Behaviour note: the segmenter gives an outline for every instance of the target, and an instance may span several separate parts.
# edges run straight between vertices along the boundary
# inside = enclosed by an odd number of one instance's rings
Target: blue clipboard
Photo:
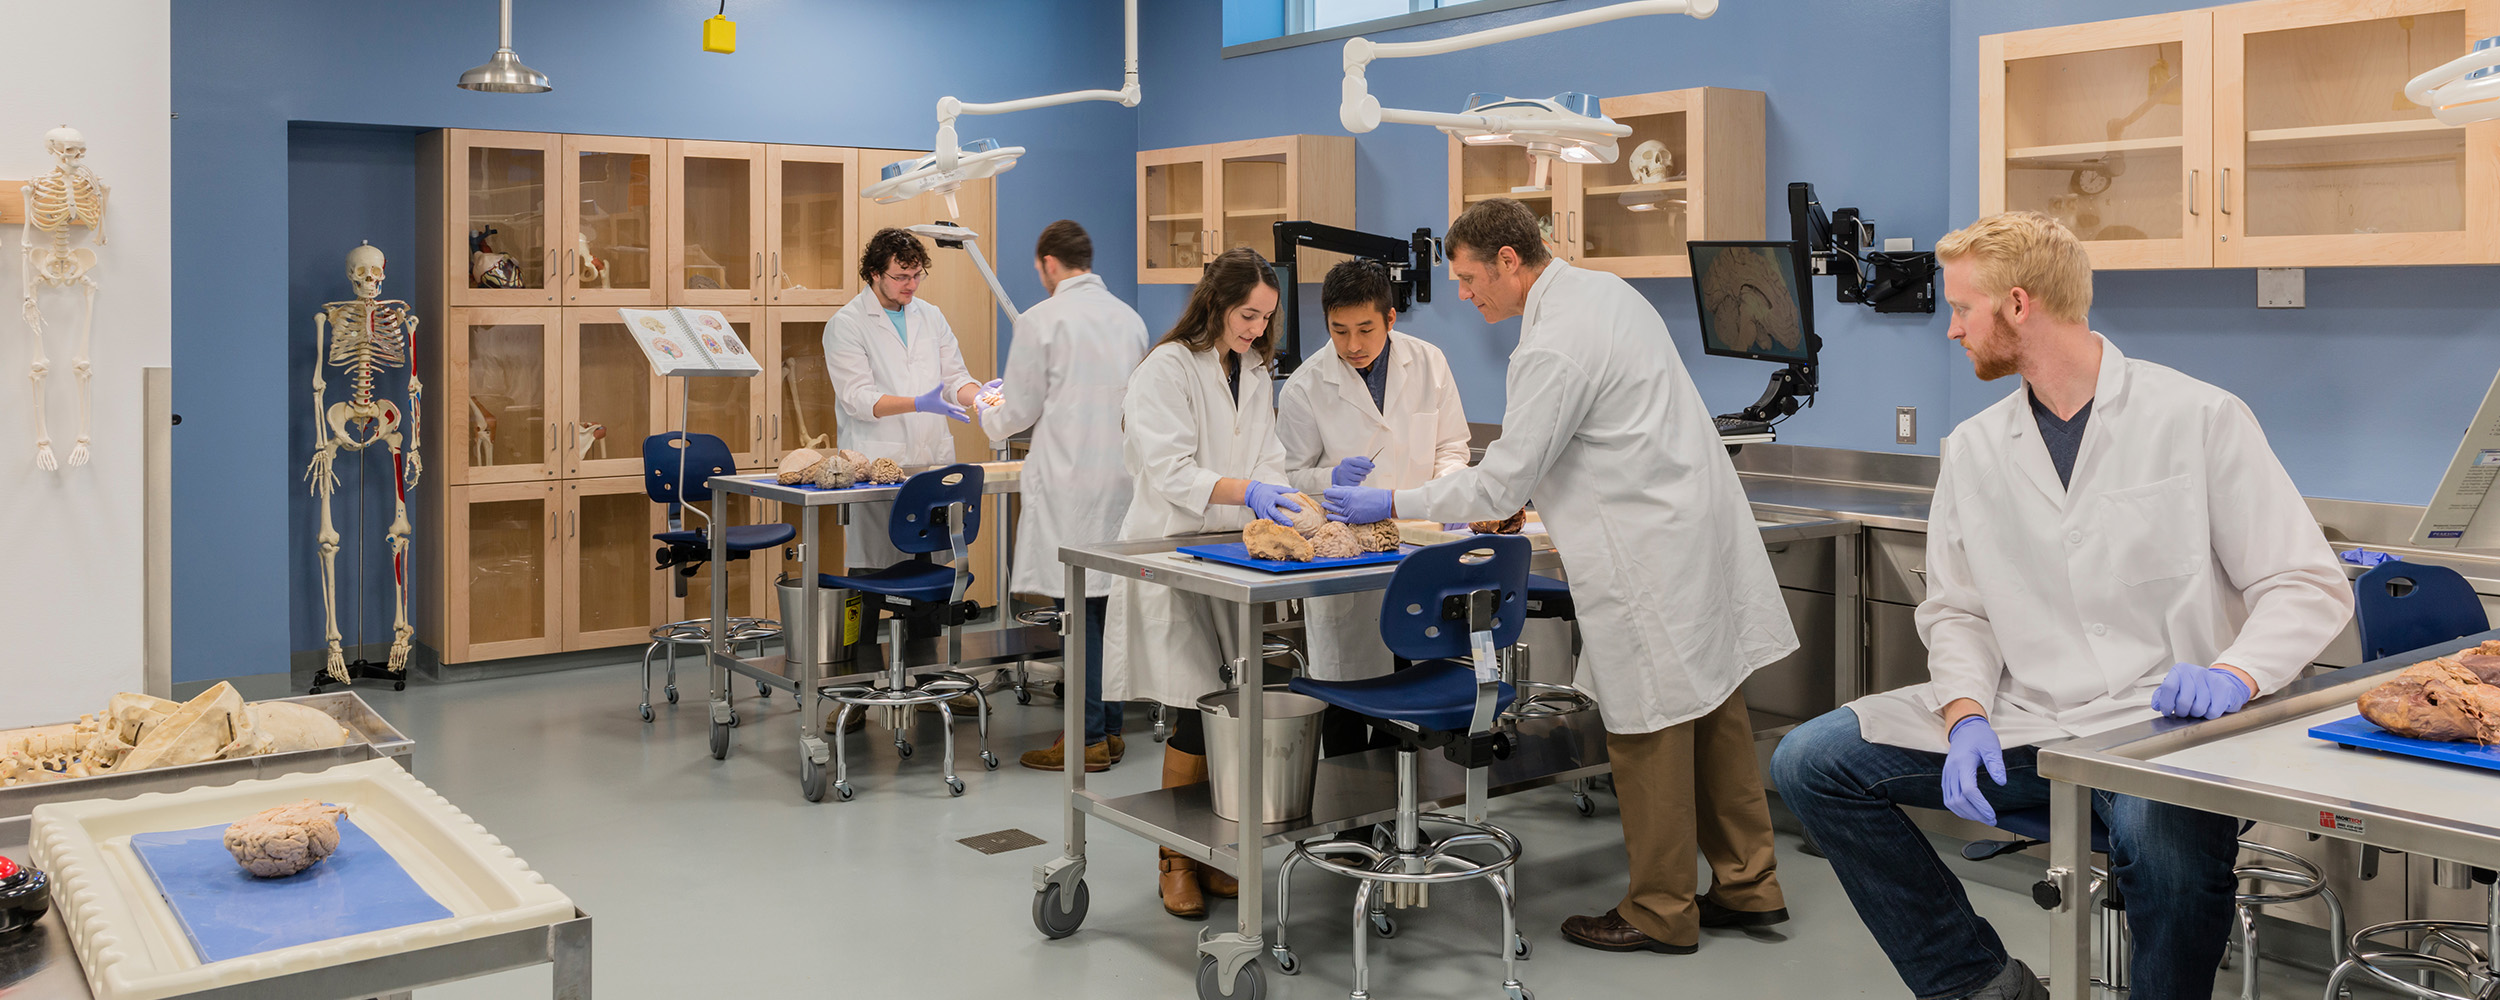
[[[337,821],[341,837],[338,851],[306,871],[278,879],[259,879],[243,871],[223,844],[224,824],[189,830],[132,835],[131,844],[184,929],[202,964],[321,941],[448,918],[454,914],[417,884],[388,852],[346,817]]]
[[[1367,553],[1353,557],[1337,559],[1318,559],[1302,562],[1256,559],[1249,556],[1243,543],[1232,542],[1212,545],[1181,546],[1176,552],[1205,560],[1276,574],[1350,568],[1397,563],[1410,548],[1404,545],[1394,551]]]
[[[2423,740],[2393,735],[2357,714],[2351,717],[2311,728],[2308,733],[2313,737],[2351,747],[2372,750],[2496,771],[2500,771],[2500,747],[2473,743]]]

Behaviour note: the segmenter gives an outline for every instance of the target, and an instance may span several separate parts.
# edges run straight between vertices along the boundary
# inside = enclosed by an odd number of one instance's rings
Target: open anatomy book
[[[761,372],[760,365],[735,332],[723,312],[673,307],[665,309],[618,308],[621,318],[660,375],[747,377]]]

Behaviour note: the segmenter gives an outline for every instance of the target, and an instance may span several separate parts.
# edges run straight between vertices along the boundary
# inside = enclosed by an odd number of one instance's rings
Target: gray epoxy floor
[[[1153,895],[1154,851],[1143,841],[1100,823],[1089,826],[1091,912],[1079,933],[1050,942],[1032,928],[1030,870],[1062,849],[1061,779],[1016,766],[1016,753],[1048,742],[1060,718],[1053,700],[1022,708],[1000,697],[991,736],[1003,769],[985,773],[972,758],[970,726],[958,731],[965,796],[950,799],[939,778],[934,715],[915,738],[922,752],[900,763],[878,727],[852,739],[855,802],[810,804],[798,794],[793,701],[765,702],[744,682],[730,759],[710,759],[699,672],[680,678],[687,699],[646,725],[635,715],[635,664],[360,693],[417,742],[415,774],[500,837],[594,918],[596,992],[608,1000],[703,997],[1192,997],[1199,923],[1166,916]],[[1907,997],[1826,866],[1781,834],[1781,872],[1794,920],[1765,932],[1708,931],[1697,956],[1609,955],[1569,946],[1556,931],[1564,916],[1607,909],[1625,888],[1617,811],[1602,792],[1596,818],[1580,819],[1561,788],[1496,800],[1492,813],[1527,845],[1519,873],[1521,926],[1536,950],[1520,976],[1543,999],[1663,995],[1760,998]],[[1372,944],[1374,997],[1499,997],[1498,914],[1486,887],[1436,891],[1429,909],[1401,911],[1399,936]],[[1314,876],[1297,885],[1293,930],[1301,975],[1267,975],[1271,998],[1342,998],[1350,987],[1349,882]],[[1965,869],[1974,902],[2019,955],[2043,955],[2049,919],[2022,893],[2038,866],[2009,858]],[[421,1000],[548,997],[549,974],[543,967],[422,991]],[[1139,735],[1123,764],[1092,779],[1107,792],[1141,791],[1158,783],[1160,746]],[[987,857],[954,841],[1010,827],[1032,832],[1048,844]],[[2317,997],[2321,977],[2269,965],[2268,997]],[[1211,924],[1230,927],[1233,904],[1220,901]],[[2216,995],[2236,995],[2237,974],[2227,974]]]

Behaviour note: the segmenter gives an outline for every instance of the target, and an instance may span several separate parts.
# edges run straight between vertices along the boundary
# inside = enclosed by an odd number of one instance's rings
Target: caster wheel
[[[832,787],[837,801],[847,802],[852,801],[855,796],[855,788],[847,782],[839,782]]]
[[[809,802],[822,802],[827,788],[827,777],[826,768],[803,758],[801,781],[803,795]]]
[[[1020,686],[1016,691],[1015,695],[1015,699],[1018,705],[1030,705],[1032,697],[1030,690]]]
[[[1235,975],[1229,999],[1223,994],[1217,981],[1217,963],[1213,957],[1205,956],[1200,963],[1197,978],[1197,994],[1200,1000],[1264,1000],[1265,992],[1263,968],[1255,962],[1245,963]]]
[[[983,763],[988,770],[996,770],[1000,765],[1000,761],[998,757],[991,752],[985,750],[980,753],[980,757]]]
[[[394,681],[393,690],[397,692],[404,692],[406,688],[406,682],[403,680],[399,681]]]
[[[652,707],[647,703],[643,703],[638,710],[642,721],[649,723],[654,721],[654,713]]]
[[[1280,948],[1271,949],[1273,958],[1280,972],[1285,975],[1297,975],[1299,971],[1298,960],[1290,950]]]
[[[898,754],[901,759],[909,759],[913,756],[915,751],[913,746],[910,742],[906,741],[897,744],[897,750]]]
[[[1371,928],[1377,937],[1384,939],[1394,938],[1397,932],[1397,925],[1393,918],[1385,913],[1376,913],[1371,915],[1370,920]]]
[[[680,699],[680,692],[676,685],[672,684],[666,686],[665,691],[667,701],[671,704],[677,704]]]
[[[1080,880],[1075,885],[1071,910],[1061,910],[1061,895],[1059,886],[1053,885],[1036,894],[1033,911],[1033,918],[1036,928],[1047,938],[1055,940],[1067,937],[1077,930],[1088,913],[1090,894],[1085,882]]]
[[[966,786],[958,777],[947,777],[946,784],[950,791],[950,796],[959,797],[964,793]]]
[[[756,687],[759,697],[763,697],[769,700],[770,696],[770,688],[764,681],[756,681]]]
[[[1515,936],[1513,948],[1513,955],[1517,960],[1526,961],[1532,959],[1532,945],[1522,936]]]
[[[1596,809],[1593,799],[1585,794],[1574,794],[1574,805],[1579,815],[1584,818],[1594,817]]]
[[[721,724],[715,724],[711,727],[710,738],[710,748],[712,757],[716,760],[725,760],[728,752],[729,742],[729,727]]]
[[[733,710],[730,714],[728,725],[731,727],[738,727],[741,723],[741,718],[738,713]]]
[[[1505,986],[1508,994],[1508,1000],[1534,1000],[1535,993],[1523,986]]]

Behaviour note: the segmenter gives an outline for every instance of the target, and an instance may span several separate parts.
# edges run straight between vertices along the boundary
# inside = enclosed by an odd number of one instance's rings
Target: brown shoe
[[[847,724],[843,726],[841,732],[846,735],[863,731],[867,726],[866,709],[860,709],[853,712]],[[828,732],[833,730],[840,713],[839,709],[828,712],[821,731]]]
[[[1238,894],[1238,882],[1236,878],[1211,866],[1201,865],[1198,870],[1202,886],[1206,894],[1221,898],[1236,898]]]
[[[1561,933],[1573,943],[1602,951],[1617,952],[1645,951],[1675,955],[1695,954],[1699,945],[1673,945],[1650,937],[1622,917],[1616,909],[1610,909],[1600,916],[1573,916],[1566,919],[1561,926]]]
[[[1167,849],[1159,849],[1159,891],[1162,904],[1169,914],[1186,919],[1204,919],[1208,913],[1197,875],[1199,867],[1194,861]]]
[[[1125,754],[1125,743],[1121,734],[1114,733],[1105,735],[1110,764],[1116,764],[1121,762]]]
[[[1065,768],[1064,737],[1046,748],[1029,751],[1020,756],[1020,763],[1027,768],[1046,771],[1059,771]],[[1085,770],[1089,772],[1105,772],[1117,760],[1111,756],[1105,742],[1088,745],[1085,755]]]

